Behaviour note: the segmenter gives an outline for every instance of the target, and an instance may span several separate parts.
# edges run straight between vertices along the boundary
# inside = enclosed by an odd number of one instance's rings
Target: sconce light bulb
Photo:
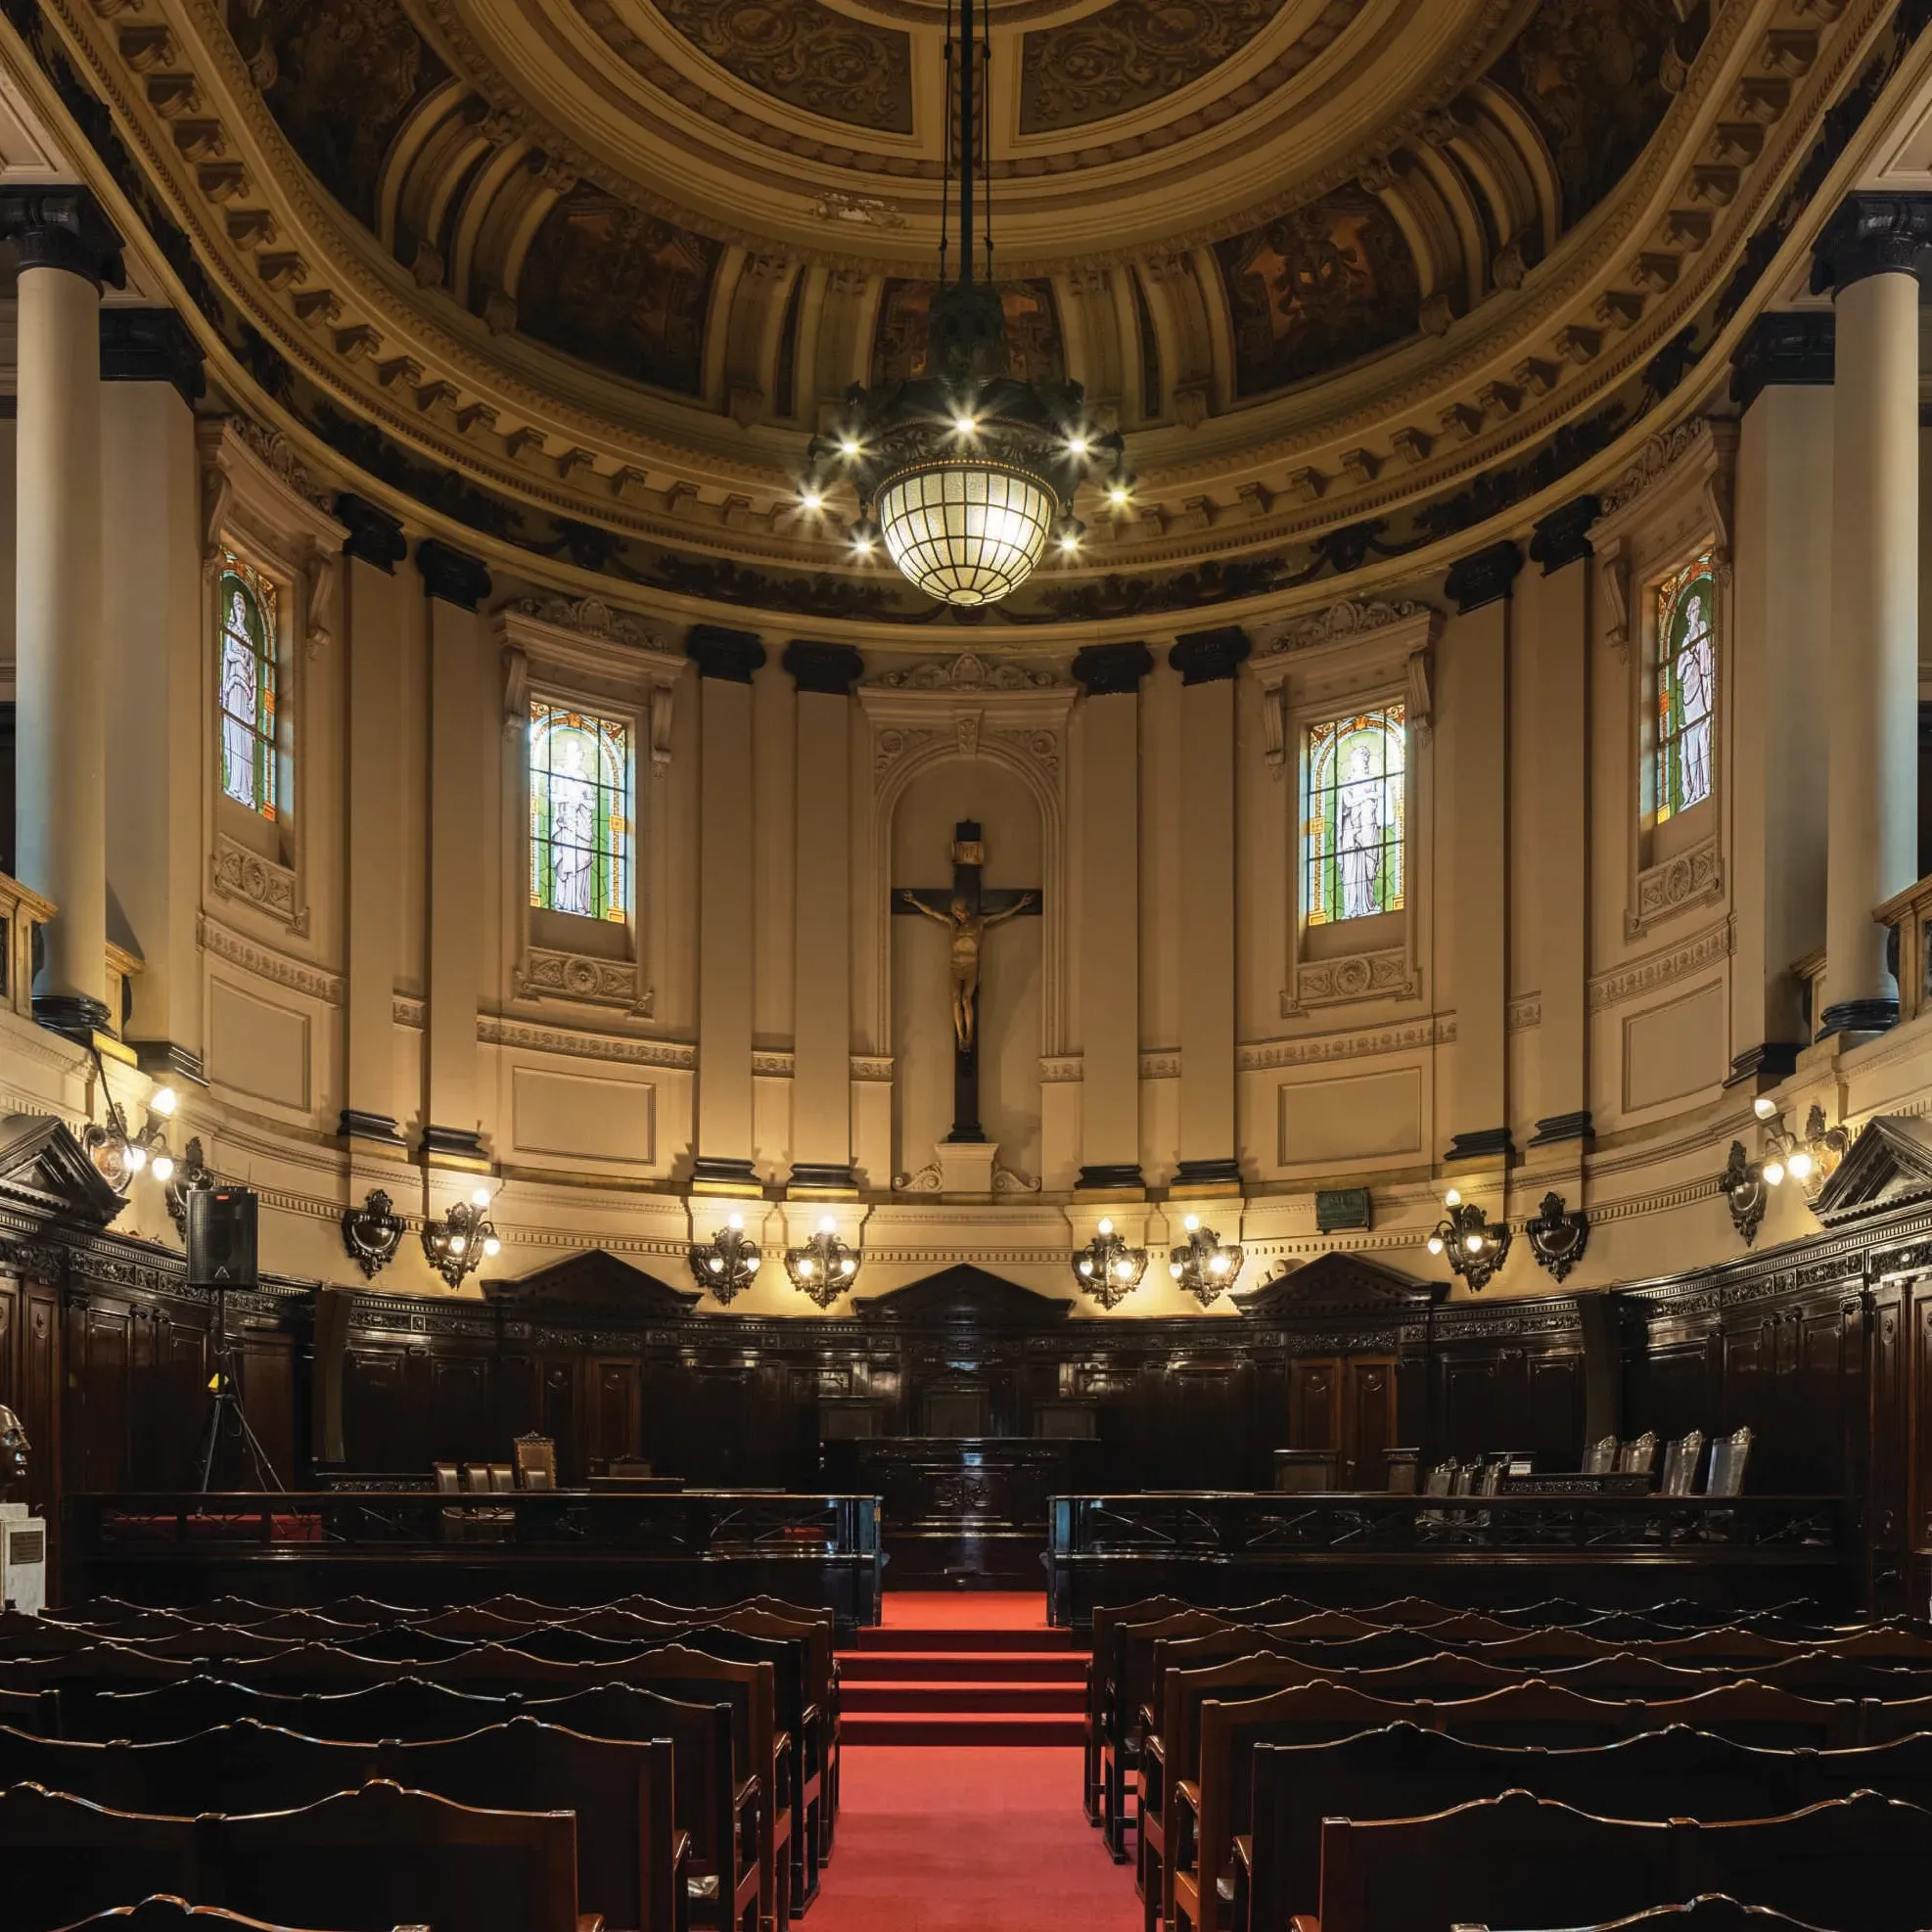
[[[448,1251],[453,1256],[461,1256],[467,1251],[467,1238],[461,1234],[452,1234],[448,1240]]]
[[[859,531],[852,537],[851,548],[855,554],[862,557],[871,555],[874,541],[868,532]]]
[[[755,1251],[745,1258],[745,1264],[748,1273],[756,1274],[761,1264],[761,1256]]]
[[[486,1208],[489,1204],[490,1196],[488,1190],[484,1187],[480,1186],[473,1190],[471,1198],[472,1204],[479,1208]]]
[[[1445,1244],[1440,1236],[1432,1235],[1428,1240],[1426,1245],[1429,1253],[1433,1256],[1441,1256],[1445,1250]]]
[[[1079,535],[1071,530],[1062,534],[1059,539],[1059,549],[1066,554],[1077,553],[1081,545]]]
[[[821,492],[814,487],[808,487],[801,494],[801,507],[808,513],[816,513],[822,510],[824,500]]]
[[[722,1258],[717,1256],[708,1258],[707,1265],[710,1270],[714,1274],[723,1272],[724,1264]]]
[[[732,1231],[742,1231],[744,1224],[744,1219],[741,1214],[734,1213],[729,1217],[727,1224]]]
[[[501,1253],[501,1242],[499,1238],[493,1235],[485,1238],[483,1245],[483,1256],[488,1259],[495,1259]]]
[[[1228,1259],[1225,1255],[1216,1254],[1209,1263],[1210,1272],[1219,1275],[1226,1274],[1229,1265]]]
[[[1124,1280],[1129,1279],[1132,1271],[1130,1264],[1123,1260],[1116,1263],[1113,1270],[1117,1278]]]
[[[1782,1162],[1774,1160],[1765,1164],[1762,1172],[1765,1182],[1771,1187],[1779,1186],[1785,1176],[1785,1168]]]
[[[138,1145],[130,1144],[125,1147],[124,1156],[126,1168],[133,1173],[139,1173],[146,1166],[148,1157],[145,1148]]]
[[[1131,502],[1131,491],[1127,484],[1122,482],[1115,482],[1109,485],[1107,493],[1110,504],[1116,508],[1125,508]]]
[[[1078,1263],[1078,1270],[1082,1277],[1090,1278],[1093,1271],[1093,1264],[1091,1260],[1083,1257]]]
[[[1754,1113],[1760,1121],[1768,1121],[1775,1116],[1778,1110],[1775,1102],[1769,1096],[1762,1095],[1755,1098],[1753,1104]]]
[[[1111,1236],[1114,1231],[1114,1225],[1110,1218],[1103,1218],[1098,1224],[1098,1233],[1104,1237]]]
[[[1458,1189],[1452,1187],[1448,1189],[1444,1197],[1445,1206],[1452,1210],[1462,1204],[1462,1197]]]
[[[840,1270],[843,1275],[850,1276],[855,1272],[856,1263],[854,1259],[849,1256],[841,1260]]]
[[[815,1263],[808,1257],[802,1257],[797,1264],[798,1273],[803,1277],[808,1278],[815,1272]]]
[[[821,1219],[819,1225],[819,1232],[826,1234],[834,1234],[837,1230],[837,1222],[835,1218],[829,1216]]]
[[[171,1156],[164,1152],[154,1157],[152,1164],[152,1172],[157,1181],[165,1184],[172,1176],[175,1165]]]
[[[178,1094],[171,1086],[163,1085],[155,1090],[149,1102],[151,1111],[164,1118],[172,1117],[178,1106]]]
[[[1172,1262],[1169,1265],[1170,1276],[1176,1280],[1180,1279],[1183,1271],[1180,1264]]]
[[[1184,1230],[1190,1233],[1197,1231],[1201,1224],[1199,1217],[1190,1213],[1184,1219]]]
[[[1480,1254],[1485,1246],[1485,1238],[1479,1234],[1471,1234],[1465,1237],[1464,1245],[1468,1253],[1475,1254]]]
[[[1808,1152],[1801,1150],[1790,1155],[1787,1165],[1787,1171],[1791,1177],[1802,1182],[1810,1177],[1814,1170],[1814,1160]]]

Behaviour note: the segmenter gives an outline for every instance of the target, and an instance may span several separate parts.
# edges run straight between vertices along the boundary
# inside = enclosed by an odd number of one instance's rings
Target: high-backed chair
[[[554,1440],[533,1432],[517,1438],[513,1445],[516,1469],[523,1488],[529,1491],[549,1491],[556,1488],[556,1455]]]
[[[1647,1431],[1642,1435],[1625,1442],[1619,1448],[1616,1463],[1616,1473],[1652,1474],[1655,1469],[1658,1439],[1655,1431]]]
[[[1693,1430],[1667,1446],[1660,1488],[1662,1494],[1674,1496],[1684,1496],[1693,1494],[1705,1440],[1702,1430]]]
[[[1716,1496],[1734,1497],[1742,1494],[1744,1476],[1752,1442],[1752,1431],[1745,1425],[1726,1437],[1720,1438],[1713,1444],[1706,1481],[1706,1494]]]
[[[1602,1437],[1587,1447],[1583,1461],[1583,1473],[1587,1475],[1601,1475],[1610,1473],[1615,1466],[1619,1445],[1614,1434]]]

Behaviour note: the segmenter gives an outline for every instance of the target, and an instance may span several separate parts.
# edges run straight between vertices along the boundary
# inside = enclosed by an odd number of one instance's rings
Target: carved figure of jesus
[[[957,1049],[966,1055],[975,1051],[977,1032],[977,1004],[984,935],[990,927],[1021,914],[1037,896],[1031,892],[1024,893],[1011,904],[990,914],[976,912],[966,897],[955,895],[945,914],[929,907],[911,891],[901,891],[900,897],[919,913],[947,929],[950,936],[951,1007]]]

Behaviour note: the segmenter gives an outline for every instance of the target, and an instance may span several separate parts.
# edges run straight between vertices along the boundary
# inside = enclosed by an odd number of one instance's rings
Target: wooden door
[[[1290,1365],[1290,1427],[1288,1448],[1301,1450],[1337,1451],[1342,1450],[1342,1393],[1345,1380],[1344,1365],[1340,1357],[1297,1358]]]
[[[615,1459],[633,1459],[640,1455],[642,1406],[641,1402],[641,1363],[637,1357],[598,1358],[593,1364],[593,1391],[587,1457],[592,1472],[600,1471]]]
[[[1387,1487],[1387,1451],[1398,1444],[1398,1406],[1396,1361],[1393,1357],[1357,1357],[1346,1359],[1340,1390],[1342,1463],[1337,1476],[1342,1489],[1379,1490]]]

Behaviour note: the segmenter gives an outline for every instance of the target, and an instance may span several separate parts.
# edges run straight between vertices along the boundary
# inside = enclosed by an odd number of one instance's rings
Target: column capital
[[[407,554],[407,543],[400,521],[354,492],[343,491],[336,496],[334,516],[349,532],[344,543],[344,554],[391,575]]]
[[[417,544],[416,562],[429,597],[474,613],[492,589],[489,573],[481,560],[432,537]]]
[[[1075,682],[1082,686],[1088,698],[1116,695],[1137,695],[1141,680],[1154,669],[1154,658],[1145,643],[1131,643],[1084,646],[1072,660],[1071,674]]]
[[[1508,599],[1525,561],[1521,550],[1513,541],[1503,540],[1457,561],[1449,570],[1445,581],[1445,594],[1456,604],[1458,615],[1468,616],[1492,603]]]
[[[1548,576],[1594,554],[1588,532],[1601,513],[1600,499],[1592,493],[1578,497],[1549,514],[1536,526],[1529,548],[1530,559],[1541,566],[1542,575]]]
[[[122,239],[91,191],[74,184],[0,187],[0,237],[15,243],[22,270],[40,267],[64,269],[95,284],[119,289],[125,286]]]
[[[1747,411],[1767,387],[1830,386],[1835,380],[1835,314],[1832,310],[1767,311],[1756,318],[1732,356],[1729,394],[1740,411]]]
[[[748,684],[766,662],[766,653],[758,633],[704,623],[693,625],[685,638],[687,655],[698,667],[701,677]]]
[[[1251,643],[1245,631],[1237,625],[1187,633],[1177,637],[1169,652],[1169,665],[1180,674],[1184,687],[1231,679],[1250,653]]]
[[[170,308],[104,307],[101,312],[100,371],[103,382],[163,382],[171,384],[190,408],[206,394],[205,356],[182,317]]]
[[[782,668],[794,678],[798,692],[840,697],[849,697],[851,686],[863,676],[864,661],[858,649],[847,645],[795,639],[786,647],[781,661]]]
[[[1922,282],[1932,265],[1932,195],[1860,192],[1848,195],[1828,220],[1814,247],[1811,293],[1838,296],[1858,281],[1882,273],[1905,273]]]

